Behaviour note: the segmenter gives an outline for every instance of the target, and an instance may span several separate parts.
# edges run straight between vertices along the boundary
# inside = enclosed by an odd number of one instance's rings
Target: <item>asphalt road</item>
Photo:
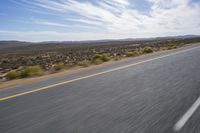
[[[173,133],[177,132],[184,133],[200,133],[200,110],[199,103],[195,104],[200,95],[200,46],[195,45],[184,48],[168,52],[152,54],[127,60],[117,64],[95,69],[57,78],[55,78],[15,88],[11,88],[0,91],[0,99],[14,95],[16,96],[4,100],[0,100],[0,133]],[[18,96],[18,94],[54,84],[78,78],[80,79],[67,83],[58,85],[34,92]],[[178,121],[183,125],[178,129],[175,128]],[[88,77],[88,75],[94,75]],[[193,108],[193,111],[189,110]],[[95,73],[100,73],[95,75]]]

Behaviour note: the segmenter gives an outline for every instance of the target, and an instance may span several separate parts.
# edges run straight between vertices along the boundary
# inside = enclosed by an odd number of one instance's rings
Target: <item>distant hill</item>
[[[156,41],[171,40],[175,40],[193,38],[199,38],[200,36],[196,35],[184,35],[182,36],[170,36],[164,37],[146,38],[137,38],[119,39],[111,39],[99,40],[95,40],[77,41],[55,41],[41,42],[35,43],[31,42],[15,41],[0,41],[0,50],[4,49],[17,48],[34,46],[35,47],[45,47],[48,45],[48,47],[60,47],[60,48],[68,46],[85,46],[90,45],[88,46],[96,45],[100,45],[117,44],[134,44],[146,42],[151,41]]]
[[[0,41],[0,49],[6,48],[10,48],[24,46],[30,45],[33,44],[29,42],[15,41]]]

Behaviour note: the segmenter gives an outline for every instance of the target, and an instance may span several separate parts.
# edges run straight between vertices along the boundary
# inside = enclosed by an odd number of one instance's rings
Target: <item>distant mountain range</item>
[[[195,38],[199,38],[200,36],[200,35],[184,35],[180,36],[168,36],[164,37],[146,38],[136,38],[118,39],[111,39],[99,40],[95,40],[77,41],[55,41],[37,42],[38,43],[30,42],[18,41],[12,40],[4,41],[0,41],[0,49],[9,48],[19,47],[23,46],[40,45],[67,45],[71,46],[78,45],[104,45],[112,43],[112,44],[122,42],[130,42],[137,43],[141,41],[151,41],[153,40],[158,41],[174,39],[182,39]]]

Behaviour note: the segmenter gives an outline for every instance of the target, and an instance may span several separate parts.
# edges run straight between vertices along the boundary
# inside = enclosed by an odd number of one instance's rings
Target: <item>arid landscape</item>
[[[67,69],[76,66],[81,66],[86,67],[92,64],[97,65],[110,60],[119,60],[126,57],[137,56],[143,54],[148,53],[142,50],[147,47],[151,49],[149,53],[154,52],[162,50],[167,50],[172,49],[183,46],[190,43],[200,42],[200,36],[178,36],[176,37],[167,37],[144,39],[135,39],[113,40],[86,41],[64,42],[54,42],[32,43],[28,42],[8,41],[0,41],[0,68],[1,80],[6,80],[6,74],[12,71],[21,71],[28,67],[38,66],[43,71],[50,73],[63,69]],[[102,54],[104,59],[99,59]],[[40,75],[39,73],[34,76]],[[21,78],[27,77],[26,75]],[[19,77],[13,77],[14,79]]]
[[[0,0],[0,133],[200,133],[200,11],[200,0]]]

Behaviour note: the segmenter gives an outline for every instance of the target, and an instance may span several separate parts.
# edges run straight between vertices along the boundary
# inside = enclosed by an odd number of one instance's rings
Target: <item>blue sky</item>
[[[0,0],[0,40],[10,40],[33,41],[35,42],[42,41],[89,40],[104,39],[138,38],[149,37],[194,34],[200,35],[200,0]]]

